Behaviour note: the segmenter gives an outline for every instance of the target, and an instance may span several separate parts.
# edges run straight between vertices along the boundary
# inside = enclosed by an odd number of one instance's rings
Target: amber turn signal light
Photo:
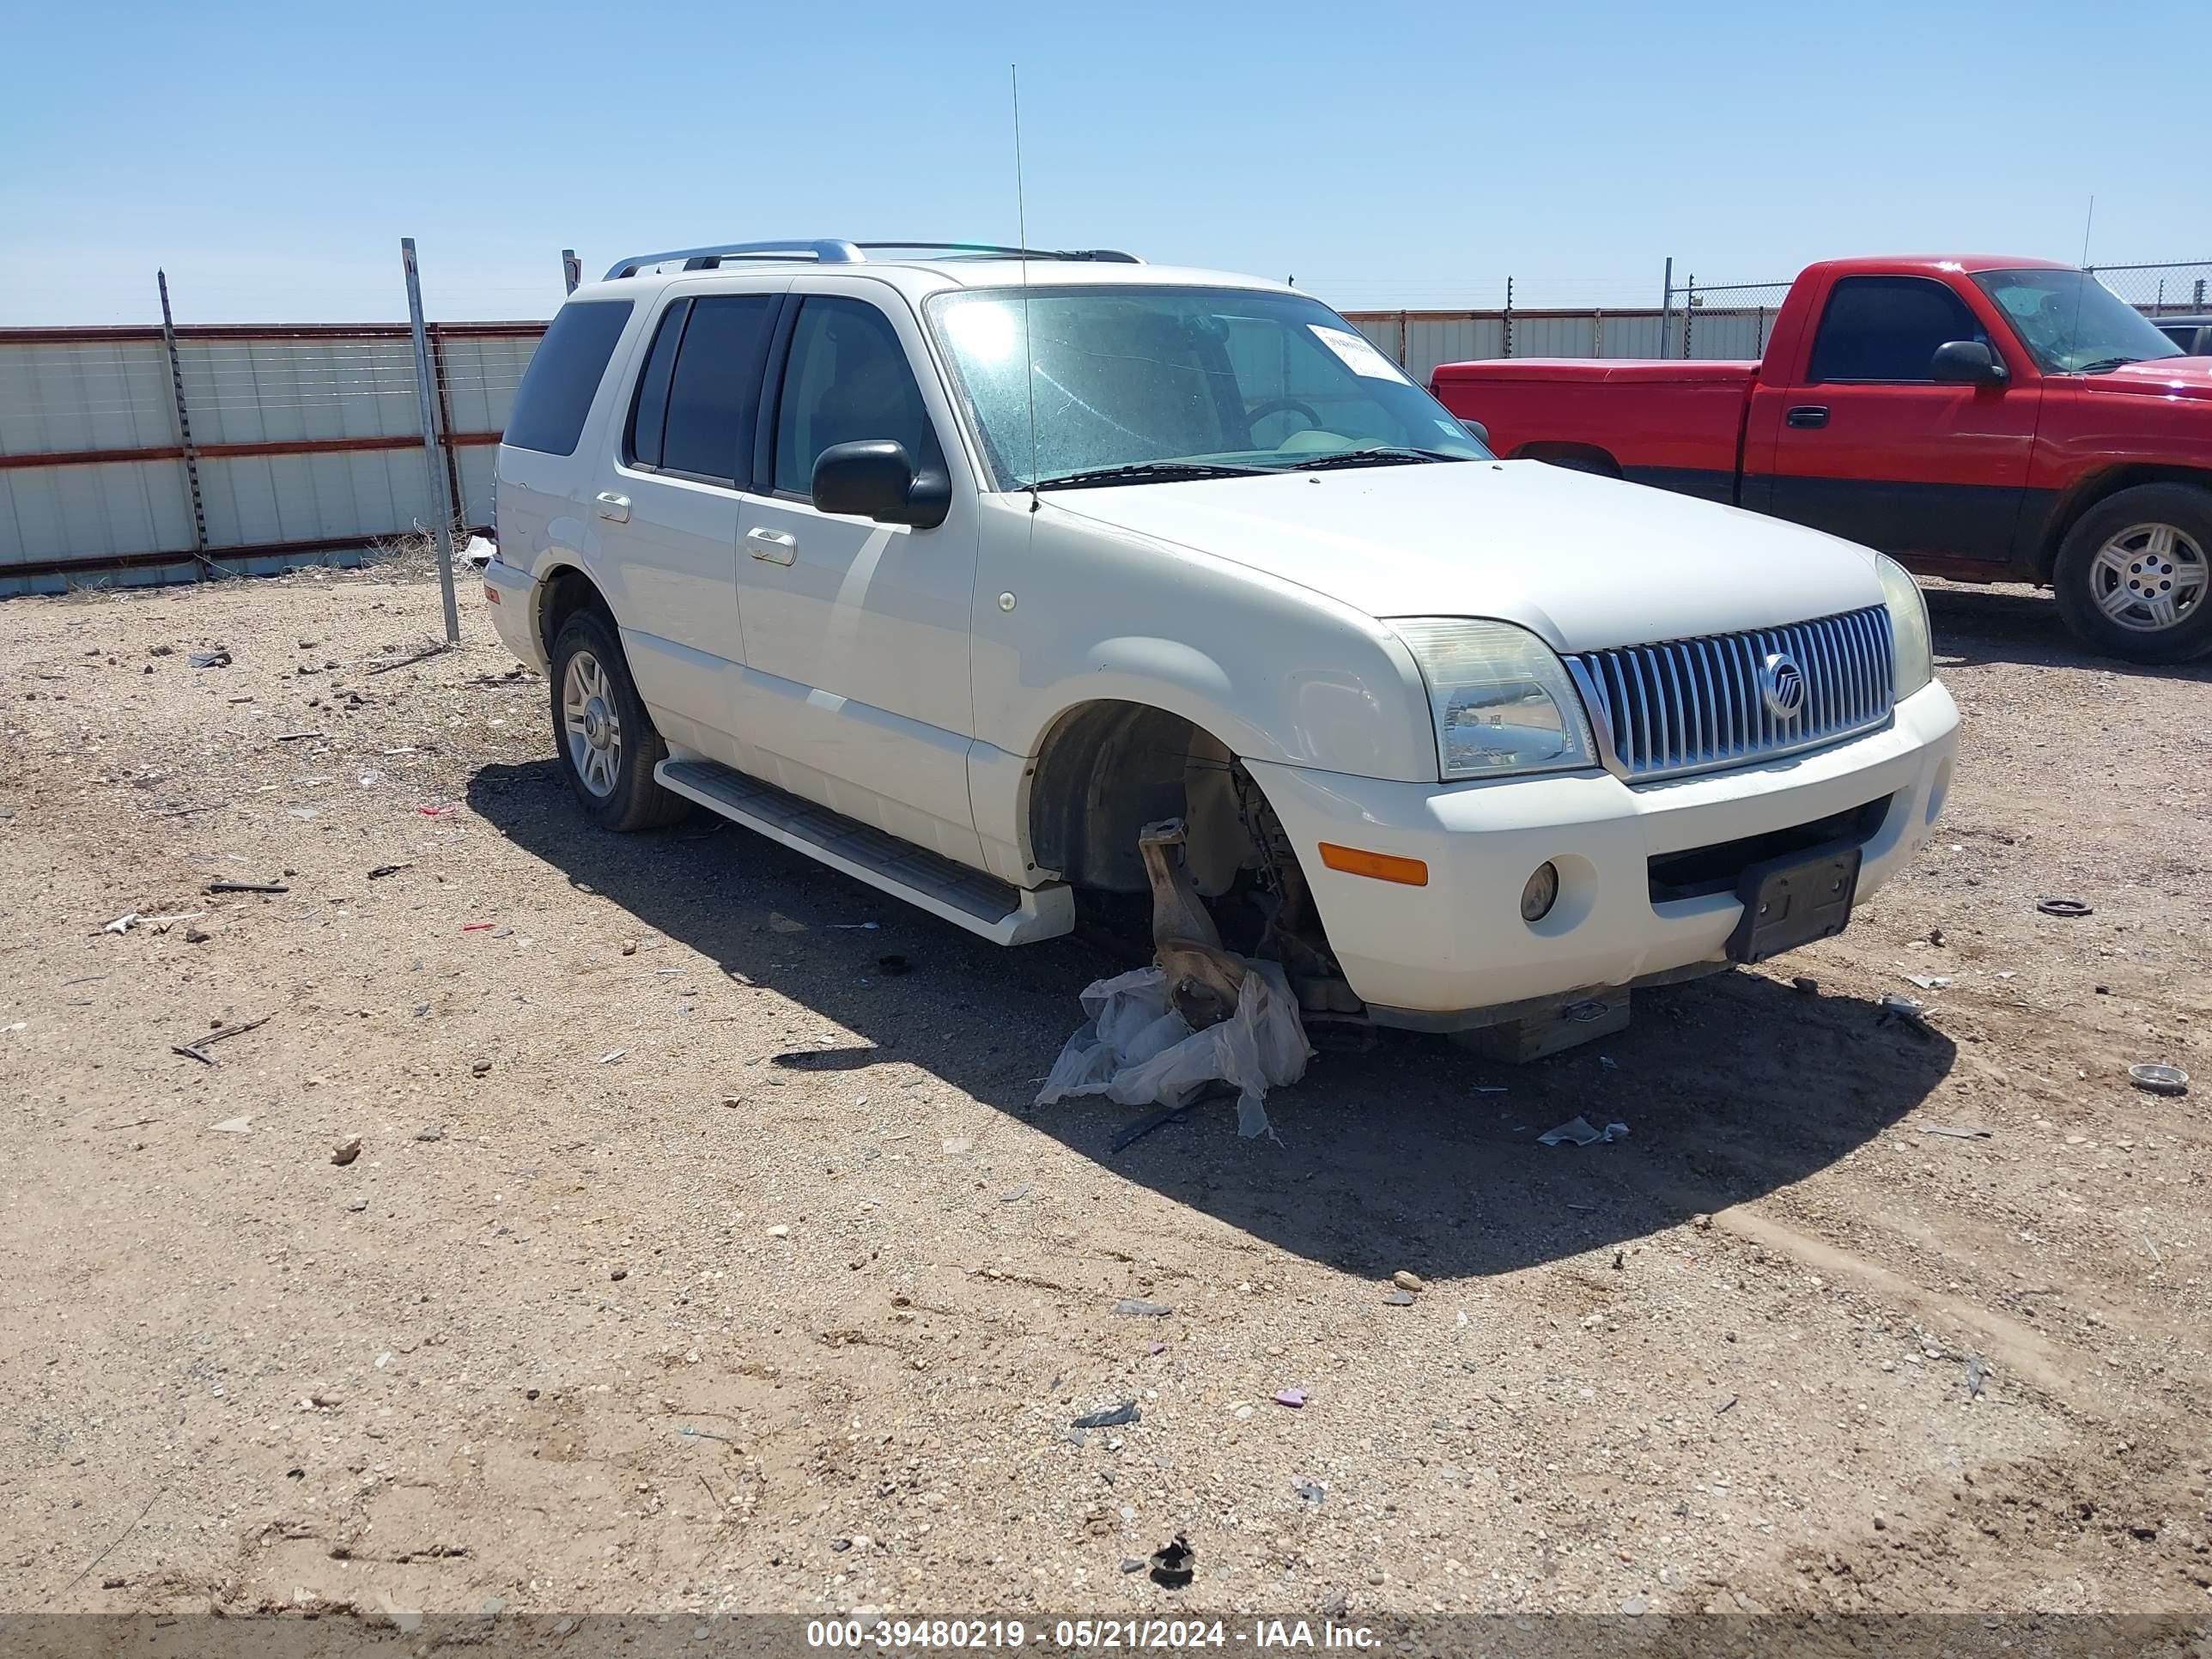
[[[1424,887],[1428,884],[1428,866],[1422,860],[1368,851],[1322,842],[1318,847],[1323,865],[1331,870],[1411,886]]]

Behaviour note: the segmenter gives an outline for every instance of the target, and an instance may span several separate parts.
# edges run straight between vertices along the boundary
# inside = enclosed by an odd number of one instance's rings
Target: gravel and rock
[[[0,807],[12,869],[0,906],[0,1606],[10,1609],[696,1610],[1269,1613],[2206,1610],[2212,1148],[2202,1099],[2133,1087],[2130,1064],[2212,1074],[2212,672],[2130,671],[2076,655],[2040,595],[1936,592],[1941,665],[1967,718],[1955,783],[1936,839],[1842,937],[1765,967],[1641,997],[1627,1032],[1518,1070],[1410,1036],[1323,1059],[1267,1104],[1278,1139],[1240,1140],[1228,1108],[1203,1108],[1113,1154],[1131,1109],[1030,1103],[1106,959],[1074,940],[1003,953],[737,829],[702,818],[630,839],[587,829],[550,757],[546,685],[508,660],[469,604],[462,647],[377,674],[435,639],[435,584],[374,572],[0,605]],[[1578,1114],[1629,1138],[1555,1152],[1534,1138]],[[1143,1569],[1180,1536],[1192,1553],[1187,1589]],[[1880,1011],[1911,975],[1925,1032]],[[193,932],[105,924],[204,911]]]

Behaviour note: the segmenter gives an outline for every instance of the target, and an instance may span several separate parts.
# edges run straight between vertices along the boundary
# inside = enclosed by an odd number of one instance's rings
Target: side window
[[[600,381],[633,308],[631,301],[570,301],[557,313],[541,340],[521,379],[503,438],[506,444],[553,454],[573,455]]]
[[[814,463],[823,450],[843,442],[888,439],[901,442],[918,469],[942,468],[944,455],[906,353],[887,318],[872,305],[847,297],[817,296],[805,299],[793,330],[777,410],[773,486],[778,493],[808,497]]]
[[[1928,382],[1935,352],[1942,344],[1962,339],[1988,343],[1988,335],[1958,295],[1939,282],[1920,277],[1863,276],[1839,279],[1830,296],[1814,344],[1808,378],[1814,382]]]
[[[740,488],[750,487],[751,453],[763,365],[778,298],[773,295],[704,295],[692,301],[670,374],[659,465],[666,471]]]
[[[633,403],[624,458],[633,465],[655,470],[661,465],[669,387],[678,348],[691,301],[679,299],[665,310],[659,323]]]

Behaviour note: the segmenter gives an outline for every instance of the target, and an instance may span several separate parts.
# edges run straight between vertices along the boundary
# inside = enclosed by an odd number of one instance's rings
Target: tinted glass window
[[[661,465],[665,423],[671,375],[690,301],[679,300],[664,313],[638,385],[633,407],[627,453],[632,464],[651,468]]]
[[[2135,362],[2171,357],[2188,347],[2165,339],[2150,322],[2086,271],[2042,268],[1978,272],[1974,280],[1997,306],[2040,368],[2051,373],[2104,373]]]
[[[1292,469],[1325,460],[1346,465],[1407,464],[1410,450],[1451,461],[1487,455],[1456,420],[1338,314],[1304,295],[1275,291],[1117,286],[1110,289],[972,289],[935,296],[927,313],[951,362],[999,487],[1057,482],[1109,469],[1185,461],[1249,468]]]
[[[772,295],[703,296],[693,301],[670,383],[661,465],[666,470],[744,486],[750,483],[751,451],[764,356],[778,299]]]
[[[794,329],[779,403],[774,482],[777,491],[809,496],[814,462],[823,451],[839,443],[886,439],[899,441],[918,469],[942,468],[943,453],[903,348],[885,315],[865,301],[836,297],[806,299]]]
[[[553,454],[574,454],[600,380],[632,309],[632,302],[600,301],[567,303],[553,319],[523,375],[504,435],[505,443]]]
[[[1929,381],[1935,351],[1951,341],[1988,341],[1987,335],[1964,302],[1944,284],[1929,279],[1903,277],[1847,277],[1838,283],[1830,298],[1814,343],[1810,372],[1812,381]]]

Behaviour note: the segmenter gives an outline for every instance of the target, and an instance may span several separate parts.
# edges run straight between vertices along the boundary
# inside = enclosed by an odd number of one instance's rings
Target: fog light
[[[1543,919],[1552,909],[1558,897],[1559,887],[1559,872],[1552,862],[1547,861],[1532,874],[1524,886],[1520,902],[1521,914],[1524,921],[1532,924]]]

